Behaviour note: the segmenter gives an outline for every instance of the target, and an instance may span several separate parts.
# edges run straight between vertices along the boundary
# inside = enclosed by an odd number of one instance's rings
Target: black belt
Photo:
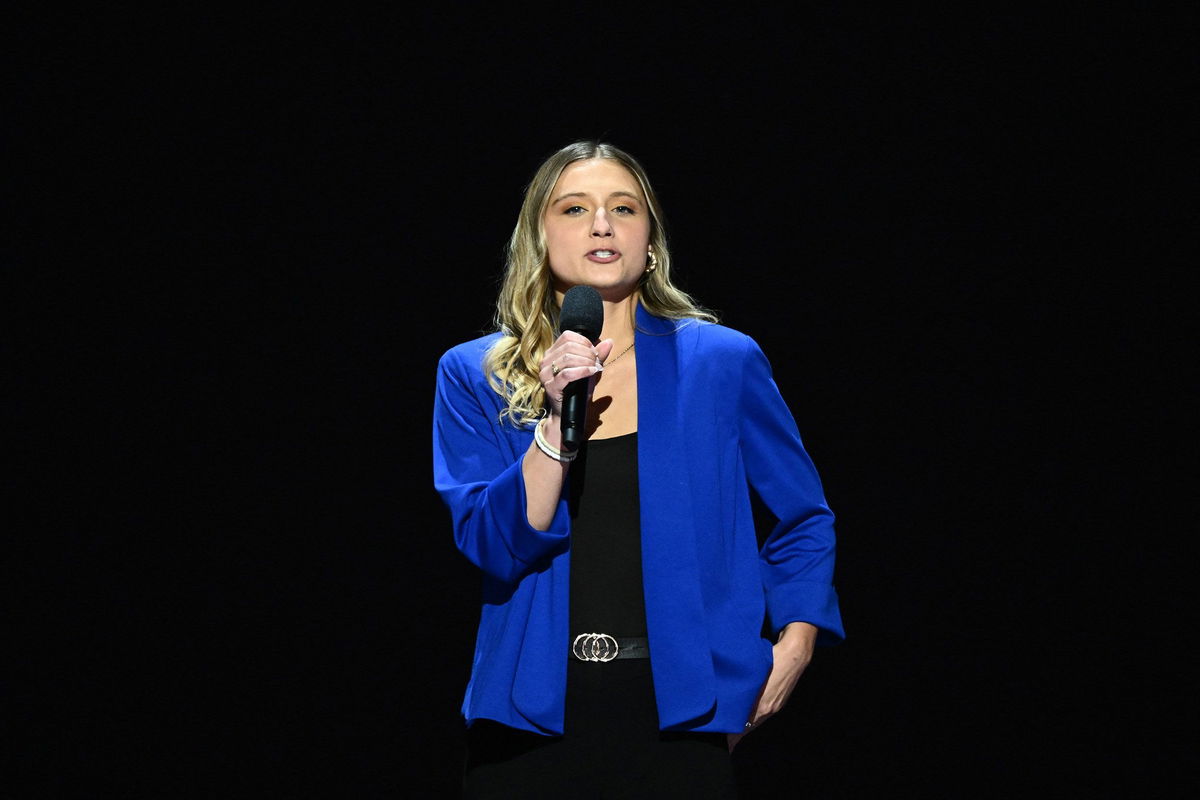
[[[606,662],[619,659],[637,659],[650,657],[648,639],[644,637],[616,637],[602,633],[584,633],[577,636],[572,640],[571,653],[579,661]]]

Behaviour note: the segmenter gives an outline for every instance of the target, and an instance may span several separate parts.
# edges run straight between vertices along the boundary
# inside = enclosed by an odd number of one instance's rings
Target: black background
[[[447,514],[431,487],[430,421],[435,361],[447,347],[485,331],[522,188],[543,156],[576,137],[610,140],[644,162],[664,203],[680,284],[765,348],[839,519],[838,585],[849,640],[819,653],[787,710],[742,743],[736,758],[747,796],[1111,797],[1171,792],[1196,776],[1186,591],[1189,565],[1175,544],[1189,528],[1191,424],[1171,412],[1193,398],[1190,295],[1176,268],[1196,230],[1191,129],[1197,86],[1188,20],[1175,13],[882,12],[852,5],[799,11],[594,8],[550,14],[464,7],[357,16],[348,11],[67,16],[12,27],[37,43],[7,89],[14,158],[10,345],[18,519],[10,609],[22,637],[10,687],[9,797],[453,797],[462,756],[459,712],[476,626],[476,575],[453,548]]]

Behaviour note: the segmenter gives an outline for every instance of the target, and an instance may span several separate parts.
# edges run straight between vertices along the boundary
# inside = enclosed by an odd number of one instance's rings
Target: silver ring
[[[555,362],[552,362],[551,367],[552,371],[552,375],[556,377],[561,370],[556,364]]]

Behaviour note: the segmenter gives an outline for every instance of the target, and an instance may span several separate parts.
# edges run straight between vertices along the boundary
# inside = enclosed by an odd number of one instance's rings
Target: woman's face
[[[650,229],[650,214],[638,180],[624,167],[611,159],[592,159],[574,162],[564,169],[551,193],[543,223],[550,265],[556,291],[561,294],[575,285],[590,285],[606,300],[618,301],[627,297],[635,290],[646,268]]]

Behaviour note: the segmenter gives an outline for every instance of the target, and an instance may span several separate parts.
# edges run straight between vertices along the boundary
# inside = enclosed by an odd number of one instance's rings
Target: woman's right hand
[[[546,441],[551,447],[561,447],[560,424],[565,387],[572,381],[586,378],[590,379],[588,390],[590,397],[604,358],[608,357],[613,345],[612,340],[606,340],[593,347],[589,340],[574,331],[564,331],[546,352],[540,364],[539,377],[546,392],[550,417],[539,422]],[[526,515],[530,526],[537,530],[548,530],[553,520],[561,494],[568,463],[548,458],[540,452],[536,442],[531,442],[522,465],[526,491]]]
[[[603,369],[602,364],[611,352],[613,340],[605,340],[595,346],[585,337],[573,331],[564,331],[545,353],[539,368],[539,377],[545,390],[551,416],[557,418],[561,416],[563,398],[567,384],[582,378],[593,378],[589,385],[589,395],[595,384],[594,376]]]

